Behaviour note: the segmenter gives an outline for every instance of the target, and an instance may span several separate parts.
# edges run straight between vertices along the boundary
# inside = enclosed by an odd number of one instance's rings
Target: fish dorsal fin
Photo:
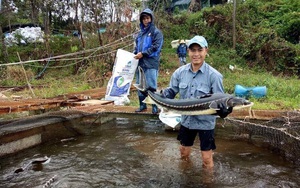
[[[218,105],[219,104],[215,101],[211,102],[212,103],[208,106],[212,109],[219,110]]]

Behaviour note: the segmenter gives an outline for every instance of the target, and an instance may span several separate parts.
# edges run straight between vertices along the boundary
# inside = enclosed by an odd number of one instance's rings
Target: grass
[[[229,71],[223,71],[224,79],[224,86],[227,93],[233,94],[235,85],[239,84],[246,87],[259,86],[267,86],[267,96],[259,99],[253,98],[248,99],[255,103],[252,109],[263,109],[276,110],[280,109],[289,110],[300,110],[300,105],[299,80],[295,78],[276,77],[266,73],[256,73],[248,70],[236,71]],[[90,84],[86,82],[79,76],[70,76],[58,79],[54,78],[55,77],[45,75],[45,78],[41,80],[36,80],[30,84],[33,85],[43,85],[44,87],[32,89],[37,99],[38,98],[48,98],[73,92],[78,92],[94,88]],[[165,70],[160,70],[158,81],[159,89],[167,87],[169,83],[169,80],[174,69],[169,69]],[[30,90],[27,89],[19,92],[8,91],[3,93],[7,96],[16,95],[24,96],[22,98],[31,98],[33,96]],[[130,106],[138,106],[138,100],[136,91],[132,91],[128,97],[131,101]],[[106,87],[105,83],[102,87]]]
[[[206,61],[222,73],[224,77],[224,84],[225,92],[233,95],[235,86],[237,84],[247,87],[260,86],[267,86],[267,96],[259,99],[253,98],[248,99],[255,103],[252,109],[275,110],[300,110],[300,96],[299,79],[295,77],[285,77],[280,75],[275,76],[258,68],[243,67],[243,63],[240,63],[241,60],[235,56],[232,52],[225,52],[219,51],[217,52],[212,49],[211,54]],[[77,75],[73,75],[70,69],[51,69],[45,72],[43,79],[29,79],[32,86],[44,86],[32,89],[36,98],[49,98],[73,92],[78,92],[95,88],[96,87],[106,87],[109,78],[102,77],[100,81],[96,74],[95,79],[91,81],[90,73],[87,71]],[[175,50],[167,49],[162,54],[161,63],[158,81],[158,88],[161,89],[167,87],[172,73],[179,65],[179,61],[174,51]],[[8,75],[17,75],[16,77],[10,76],[9,79],[0,81],[1,85],[26,85],[26,80],[22,70],[13,69],[13,74]],[[22,98],[35,98],[30,90],[25,90],[18,92],[14,92],[10,91],[1,92],[7,96],[16,95],[24,96]],[[130,106],[138,106],[138,100],[136,91],[132,91],[128,97],[131,101]],[[233,71],[228,68],[231,65],[236,67]],[[88,69],[93,71],[93,66]],[[33,75],[30,71],[27,75]]]
[[[300,108],[299,80],[296,78],[289,78],[278,76],[274,76],[268,73],[256,73],[255,71],[247,70],[243,70],[235,72],[230,71],[225,73],[224,84],[225,88],[228,93],[234,93],[234,86],[237,84],[247,87],[262,86],[266,86],[267,90],[267,94],[266,97],[258,99],[250,98],[255,104],[252,109],[273,109],[271,110],[280,109],[295,110]]]

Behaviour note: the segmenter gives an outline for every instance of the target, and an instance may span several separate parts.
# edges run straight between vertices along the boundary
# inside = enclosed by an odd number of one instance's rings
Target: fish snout
[[[240,106],[245,105],[249,105],[250,103],[249,101],[243,98],[237,97],[232,97],[234,98],[230,98],[227,102],[227,106],[230,107]]]
[[[243,105],[247,105],[251,104],[251,102],[245,99],[243,103]]]

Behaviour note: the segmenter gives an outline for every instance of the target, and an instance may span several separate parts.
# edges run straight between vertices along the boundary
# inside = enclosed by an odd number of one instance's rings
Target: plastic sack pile
[[[26,27],[24,28],[20,28],[10,33],[6,33],[5,35],[5,39],[4,40],[7,46],[19,45],[21,44],[25,45],[29,43],[32,43],[39,42],[43,43],[44,41],[43,36],[44,38],[44,33],[41,29],[40,27]]]

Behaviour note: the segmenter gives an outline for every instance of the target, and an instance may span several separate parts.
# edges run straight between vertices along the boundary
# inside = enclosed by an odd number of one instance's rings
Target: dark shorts
[[[180,126],[179,134],[178,135],[177,140],[179,140],[182,146],[193,146],[195,138],[196,138],[198,132],[200,143],[200,149],[203,151],[213,150],[216,149],[215,141],[214,136],[214,130],[199,130],[189,129],[183,126]]]

